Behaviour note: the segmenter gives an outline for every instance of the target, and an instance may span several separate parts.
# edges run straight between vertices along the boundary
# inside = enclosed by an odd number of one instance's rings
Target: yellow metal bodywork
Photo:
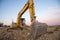
[[[34,5],[33,0],[28,0],[28,1],[23,8],[19,13],[17,18],[16,27],[18,27],[22,28],[21,23],[21,18],[24,13],[27,9],[29,9],[31,22],[34,20],[35,13],[34,10]]]

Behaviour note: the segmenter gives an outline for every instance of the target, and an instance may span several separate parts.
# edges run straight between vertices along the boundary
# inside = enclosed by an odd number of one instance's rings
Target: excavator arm
[[[34,17],[35,19],[35,14],[34,5],[33,0],[29,0],[29,6],[30,18],[31,22],[35,20]]]

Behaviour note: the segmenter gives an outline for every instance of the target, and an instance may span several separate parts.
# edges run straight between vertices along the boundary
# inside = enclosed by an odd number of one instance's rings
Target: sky
[[[48,25],[60,25],[60,0],[34,0],[34,4],[35,12],[36,17],[39,22],[46,23]],[[0,0],[0,22],[4,22],[3,23],[8,25],[11,24],[12,20],[15,22],[16,22],[18,14],[20,11],[24,6],[28,0]],[[26,19],[26,24],[29,25],[31,24],[30,20],[29,9],[23,14],[23,16],[22,17]]]

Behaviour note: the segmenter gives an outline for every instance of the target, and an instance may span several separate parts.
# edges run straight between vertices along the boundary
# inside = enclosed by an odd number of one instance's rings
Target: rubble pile
[[[51,27],[51,28],[50,27],[48,28],[48,26],[45,23],[39,23],[39,22],[38,23],[36,22],[36,23],[32,23],[32,25],[29,27],[25,29],[21,30],[20,29],[13,29],[13,30],[9,30],[9,31],[7,31],[7,28],[0,28],[0,40],[60,40],[60,26],[59,27],[54,27],[54,28]],[[51,30],[51,29],[53,29]],[[50,29],[49,28],[50,28]],[[48,29],[49,29],[49,30]],[[47,31],[48,30],[48,31]],[[51,30],[51,31],[50,30]],[[53,30],[53,31],[52,31]]]

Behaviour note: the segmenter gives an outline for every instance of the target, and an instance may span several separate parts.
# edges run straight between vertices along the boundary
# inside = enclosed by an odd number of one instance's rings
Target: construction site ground
[[[15,30],[11,29],[7,31],[8,27],[0,27],[0,40],[33,40],[33,35],[30,33],[32,33],[31,28],[23,29],[22,31],[19,29],[13,29]],[[55,26],[49,27],[48,25],[47,30],[47,32],[45,34],[37,36],[36,39],[37,40],[60,40],[60,26]]]

